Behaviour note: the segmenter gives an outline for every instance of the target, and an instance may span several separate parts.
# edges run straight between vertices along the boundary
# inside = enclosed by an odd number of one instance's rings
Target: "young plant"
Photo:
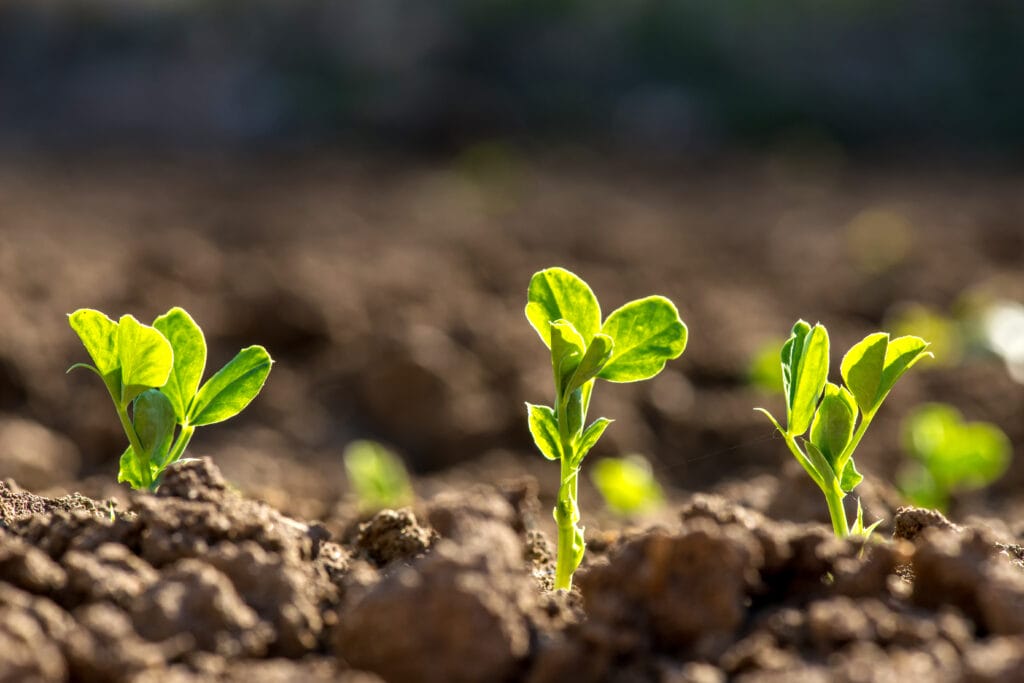
[[[904,447],[917,462],[901,471],[900,482],[901,488],[909,500],[916,505],[945,511],[954,492],[981,489],[1001,477],[1008,467],[1012,452],[1012,446],[1006,434],[994,424],[982,422],[965,422],[960,412],[950,405],[934,403],[921,406],[903,421]]]
[[[356,495],[361,510],[365,512],[376,512],[383,509],[400,507],[412,501],[413,493],[405,467],[400,457],[379,443],[368,440],[357,440],[347,446],[342,456],[349,482]]]
[[[82,342],[94,363],[76,363],[68,369],[85,368],[97,373],[107,388],[129,443],[120,460],[118,480],[138,489],[156,490],[165,467],[181,458],[197,427],[224,421],[242,411],[259,393],[271,369],[272,360],[263,346],[251,346],[244,349],[200,387],[208,351],[203,333],[187,312],[176,306],[155,320],[152,326],[144,325],[130,315],[124,315],[116,322],[94,309],[80,309],[69,315],[70,325]]]
[[[591,480],[603,499],[607,508],[617,515],[628,518],[656,509],[664,503],[664,494],[647,459],[637,453],[619,458],[602,458],[595,463],[590,473]]]
[[[654,377],[663,369],[667,361],[679,357],[686,347],[687,330],[672,302],[662,296],[652,296],[630,302],[612,312],[603,322],[598,300],[588,285],[573,273],[561,268],[550,268],[533,274],[529,285],[526,317],[550,351],[555,389],[554,406],[527,404],[529,430],[542,455],[561,464],[560,484],[553,513],[558,531],[555,589],[571,589],[573,575],[585,554],[584,528],[579,526],[578,473],[582,461],[612,421],[601,416],[587,426],[586,418],[595,381],[599,378],[612,382],[634,382]]]
[[[870,334],[848,351],[841,363],[842,386],[828,381],[830,351],[828,332],[820,323],[813,326],[800,319],[780,352],[787,412],[785,429],[765,408],[756,409],[765,414],[783,436],[792,454],[823,492],[836,536],[845,537],[851,534],[842,500],[864,479],[855,466],[853,454],[884,400],[900,377],[922,358],[932,354],[927,351],[928,343],[918,337],[906,336],[890,339],[889,334],[881,332]],[[867,537],[876,525],[865,528],[858,500],[858,514],[851,533]]]

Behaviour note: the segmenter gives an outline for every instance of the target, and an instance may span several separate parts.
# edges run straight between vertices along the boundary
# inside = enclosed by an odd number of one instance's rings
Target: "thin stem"
[[[849,528],[843,503],[844,495],[837,486],[833,486],[831,490],[824,489],[825,496],[831,520],[835,535],[840,538],[846,538],[849,534]]]
[[[573,574],[575,570],[575,523],[578,516],[576,498],[578,478],[572,470],[569,458],[563,457],[560,468],[561,474],[561,484],[559,488],[559,498],[556,504],[555,513],[558,534],[556,564],[556,572],[554,586],[555,590],[571,590]]]
[[[136,457],[138,458],[142,465],[141,469],[142,483],[148,488],[152,486],[152,475],[150,469],[150,463],[148,455],[143,448],[136,432],[127,413],[127,406],[115,401],[116,410],[124,430]]]
[[[168,465],[180,459],[188,445],[195,431],[195,427],[191,425],[183,425],[176,441],[169,454],[167,461]]]
[[[851,439],[840,455],[836,460],[837,467],[839,470],[838,475],[841,476],[842,470],[858,446],[873,418],[873,413],[869,415],[862,414],[860,423],[854,433]]]

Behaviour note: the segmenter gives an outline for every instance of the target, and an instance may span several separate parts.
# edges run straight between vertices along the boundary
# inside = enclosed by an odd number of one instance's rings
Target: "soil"
[[[819,494],[752,406],[780,406],[745,380],[748,358],[764,341],[784,336],[797,316],[823,321],[839,349],[885,324],[909,301],[949,312],[984,297],[1024,299],[1024,207],[1013,175],[906,169],[866,172],[839,164],[774,158],[706,171],[638,171],[625,161],[595,172],[582,160],[517,161],[496,177],[453,165],[404,167],[323,160],[261,165],[101,161],[87,169],[52,162],[0,168],[0,315],[7,321],[0,342],[0,681],[709,681],[1024,681],[1024,551],[1021,547],[1021,448],[1005,479],[985,492],[958,496],[948,514],[908,507],[890,484],[901,462],[899,419],[924,399],[954,402],[972,419],[996,421],[1016,444],[1024,443],[1024,390],[993,357],[971,351],[959,362],[924,365],[901,381],[859,450],[858,467],[868,477],[857,491],[870,520],[884,520],[871,542],[838,541],[831,534]],[[585,477],[580,489],[589,548],[571,594],[552,592],[554,470],[530,448],[521,402],[543,400],[549,388],[543,348],[521,315],[529,273],[556,263],[583,273],[609,310],[630,298],[659,291],[676,301],[692,335],[684,357],[651,383],[598,386],[591,412],[617,419],[593,457],[637,450],[651,457],[669,498],[663,509],[628,523],[605,512]],[[62,315],[82,305],[150,319],[174,304],[186,307],[207,331],[214,368],[244,344],[263,343],[277,360],[265,391],[242,417],[197,431],[188,459],[171,468],[157,494],[131,492],[113,482],[123,436],[94,376],[62,371],[82,357]],[[339,453],[355,437],[381,438],[399,450],[415,472],[412,507],[364,515],[347,490]],[[909,234],[911,248],[898,255],[885,237]],[[865,233],[883,245],[864,251]]]

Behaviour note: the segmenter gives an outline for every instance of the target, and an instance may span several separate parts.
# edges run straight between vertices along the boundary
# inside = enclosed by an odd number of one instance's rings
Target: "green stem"
[[[873,418],[875,414],[865,415],[862,414],[860,423],[855,431],[853,436],[836,461],[838,470],[837,475],[841,476],[842,470],[858,446]]]
[[[561,484],[559,488],[559,496],[554,513],[557,525],[558,538],[557,543],[556,570],[554,590],[572,590],[572,579],[575,569],[575,551],[576,523],[578,519],[578,511],[576,499],[578,478],[572,470],[569,458],[563,457],[561,464]]]
[[[152,485],[152,477],[150,469],[150,463],[148,455],[143,448],[136,432],[127,413],[127,406],[115,401],[115,407],[123,428],[136,457],[138,458],[142,465],[141,472],[143,483],[149,489]]]
[[[167,461],[168,465],[180,459],[188,445],[195,431],[195,427],[191,425],[183,425],[176,441],[169,454]]]
[[[849,534],[849,527],[843,503],[844,495],[837,485],[830,488],[832,489],[823,488],[831,520],[835,535],[840,538],[846,538]]]

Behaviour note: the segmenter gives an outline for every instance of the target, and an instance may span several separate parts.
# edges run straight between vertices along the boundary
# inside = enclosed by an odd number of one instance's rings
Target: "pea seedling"
[[[918,337],[906,336],[891,339],[889,334],[882,332],[870,334],[851,348],[842,360],[841,371],[845,387],[827,381],[829,366],[829,338],[825,327],[819,323],[813,326],[801,319],[793,326],[791,335],[782,348],[781,361],[787,416],[786,429],[764,408],[755,409],[765,414],[783,436],[792,454],[823,492],[836,536],[845,537],[851,534],[867,537],[878,523],[865,528],[859,500],[856,521],[851,531],[842,501],[863,479],[854,464],[853,454],[880,407],[899,377],[922,358],[932,354],[927,351],[928,343]]]
[[[70,326],[77,333],[94,364],[76,363],[68,369],[85,368],[97,373],[107,388],[129,443],[120,460],[118,481],[128,483],[132,488],[155,490],[165,467],[181,458],[197,427],[224,421],[242,411],[259,393],[271,369],[272,360],[263,346],[251,346],[243,349],[200,387],[207,356],[206,342],[201,330],[184,309],[175,307],[155,320],[152,326],[144,325],[129,314],[116,321],[93,309],[80,309],[69,315]]]
[[[679,357],[686,347],[687,330],[672,302],[662,296],[651,296],[630,302],[612,312],[603,322],[598,301],[590,287],[580,278],[567,270],[555,267],[537,272],[529,282],[526,317],[550,351],[555,387],[555,399],[552,407],[527,403],[529,428],[536,446],[547,459],[560,462],[561,473],[556,505],[553,512],[558,531],[555,589],[570,590],[573,576],[585,553],[584,528],[579,526],[578,473],[582,461],[612,421],[602,416],[586,426],[586,418],[596,378],[614,382],[634,382],[654,377],[663,369],[667,361]]]
[[[646,458],[638,454],[632,454],[619,458],[602,458],[595,463],[590,472],[591,481],[597,489],[609,510],[622,517],[629,518],[656,509],[664,503],[664,495],[661,487],[654,475],[651,465]]]
[[[905,419],[903,425],[904,447],[917,462],[901,472],[900,480],[901,488],[910,501],[916,505],[947,510],[952,493],[982,488],[999,478],[1008,468],[1012,452],[1010,440],[998,426],[984,422],[965,422],[960,412],[951,405],[932,403],[920,407]]]
[[[349,482],[357,497],[360,509],[365,512],[375,512],[387,508],[396,508],[411,502],[413,493],[406,469],[400,457],[379,443],[368,440],[356,440],[347,446],[342,456]]]

